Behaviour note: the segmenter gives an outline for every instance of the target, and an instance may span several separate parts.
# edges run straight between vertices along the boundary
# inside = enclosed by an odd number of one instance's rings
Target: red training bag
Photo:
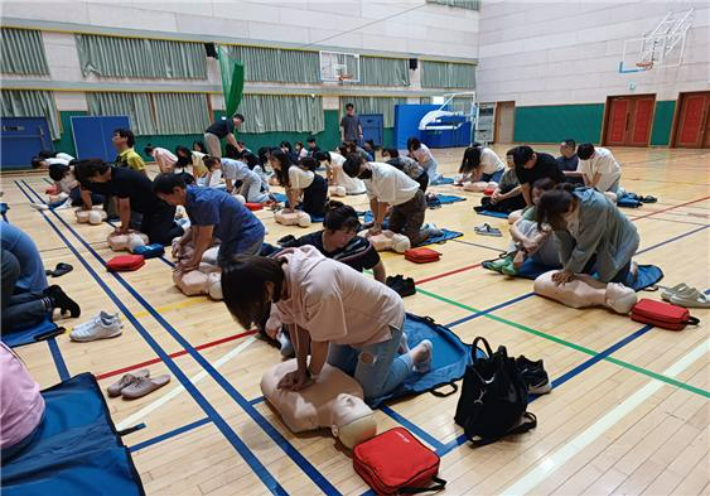
[[[106,267],[109,272],[135,271],[142,267],[145,263],[145,259],[143,255],[129,254],[131,255],[122,255],[114,257],[108,261]]]
[[[445,487],[446,481],[437,477],[440,464],[440,457],[422,443],[404,428],[396,427],[356,446],[353,453],[353,459],[354,469],[378,495],[393,495],[399,493],[415,493],[440,490]],[[432,487],[431,482],[437,483]]]
[[[404,253],[405,258],[410,261],[416,263],[427,263],[439,261],[441,256],[439,252],[426,248],[416,248],[414,249],[406,250]]]
[[[259,203],[246,202],[244,206],[251,211],[263,210],[263,204]]]
[[[632,309],[631,316],[632,320],[643,323],[651,324],[658,327],[671,330],[683,330],[688,324],[695,325],[699,324],[699,319],[691,316],[688,309],[675,305],[663,302],[647,299],[641,299]]]

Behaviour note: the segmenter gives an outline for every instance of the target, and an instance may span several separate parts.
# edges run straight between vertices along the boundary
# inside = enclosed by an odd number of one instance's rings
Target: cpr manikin
[[[134,232],[127,234],[112,234],[108,236],[107,241],[112,251],[131,251],[140,246],[144,246],[148,244],[148,236],[143,233]]]
[[[373,412],[364,402],[362,389],[357,381],[337,368],[325,364],[314,384],[297,392],[278,388],[278,383],[286,374],[297,370],[297,360],[293,359],[275,365],[264,374],[261,381],[261,389],[266,399],[279,414],[284,422],[291,431],[296,433],[327,427],[346,447],[350,448],[377,435],[377,427]]]
[[[495,190],[498,186],[498,184],[494,182],[487,182],[479,181],[477,182],[470,182],[464,183],[463,188],[464,191],[471,192],[482,193],[487,190]]]
[[[107,219],[107,215],[102,206],[95,206],[90,210],[85,210],[81,208],[75,210],[75,213],[78,223],[89,223],[93,225],[97,225],[102,223],[103,221]]]
[[[274,217],[277,223],[287,226],[292,226],[296,225],[300,227],[309,227],[311,224],[311,219],[309,215],[305,212],[301,211],[296,211],[289,213],[285,213],[283,210],[275,213]]]
[[[181,292],[187,296],[207,295],[214,300],[222,300],[221,277],[221,269],[217,263],[219,247],[218,245],[208,249],[203,253],[201,262],[197,270],[185,272],[181,270],[177,270],[173,272],[173,281],[175,285]],[[194,251],[194,246],[191,242],[183,246],[178,261],[191,258]],[[174,251],[181,238],[175,238],[172,243]]]
[[[391,250],[398,253],[402,253],[411,248],[411,242],[406,236],[386,230],[376,235],[369,236],[368,239],[372,244],[376,251],[380,252],[382,251]]]
[[[552,276],[559,271],[550,271],[539,276],[534,282],[534,290],[536,294],[552,299],[572,308],[583,308],[597,306],[606,307],[619,314],[628,314],[637,302],[637,294],[633,289],[618,283],[605,283],[585,274],[576,274],[573,280],[565,284],[558,285],[552,280]]]

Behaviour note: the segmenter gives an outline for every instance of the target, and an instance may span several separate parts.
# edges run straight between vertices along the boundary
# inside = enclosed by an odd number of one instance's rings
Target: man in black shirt
[[[352,103],[348,103],[345,107],[347,114],[342,117],[340,124],[341,142],[351,142],[358,144],[362,142],[363,136],[363,129],[359,118],[355,113],[355,108]]]
[[[581,172],[577,172],[579,159],[576,152],[576,141],[571,139],[567,139],[560,143],[560,156],[556,158],[559,168],[565,176],[565,181],[572,184],[584,185]]]
[[[98,159],[89,159],[78,163],[75,167],[75,171],[77,178],[82,185],[82,198],[85,208],[92,208],[91,192],[95,190],[103,191],[116,198],[121,224],[116,229],[116,234],[125,234],[129,232],[131,227],[135,227],[149,237],[149,243],[170,244],[172,239],[183,234],[183,229],[174,222],[175,207],[169,205],[161,200],[153,193],[152,182],[148,177],[131,169],[113,167]]]
[[[239,152],[243,151],[242,147],[237,141],[234,135],[235,129],[239,129],[245,119],[242,114],[236,114],[230,119],[220,119],[214,122],[205,130],[204,139],[209,156],[222,158],[221,139],[226,138],[228,143],[235,147]]]
[[[556,183],[564,182],[565,178],[564,174],[558,168],[557,162],[553,156],[545,153],[537,153],[528,145],[518,146],[514,153],[515,172],[521,186],[523,195],[527,206],[533,206],[531,191],[532,185],[538,180],[544,178],[548,178],[552,180]]]
[[[307,140],[307,156],[311,157],[315,157],[316,154],[321,151],[319,147],[317,146],[315,137],[312,137]]]

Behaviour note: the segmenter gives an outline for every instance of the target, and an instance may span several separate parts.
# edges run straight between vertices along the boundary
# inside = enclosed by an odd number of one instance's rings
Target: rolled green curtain
[[[247,118],[240,131],[247,133],[258,133],[282,131],[287,132],[301,132],[318,133],[324,130],[324,119],[322,97],[317,97],[294,95],[247,95],[243,97],[239,110]]]
[[[410,85],[409,70],[409,61],[406,59],[386,58],[382,57],[360,56],[360,85],[383,86],[405,87]]]
[[[155,134],[161,135],[186,134],[202,134],[210,123],[207,100],[207,96],[203,94],[161,93],[152,94],[156,116]]]
[[[233,59],[229,54],[229,50],[225,47],[220,47],[219,52],[219,61],[226,111],[228,116],[232,117],[240,105],[243,95],[243,91],[245,76],[245,72],[244,65],[240,62]]]
[[[151,108],[150,94],[144,93],[131,93],[105,92],[103,93],[87,93],[87,100],[90,115],[97,116],[128,116],[132,131],[137,135],[152,135],[156,134],[156,123]]]
[[[421,86],[424,88],[442,88],[465,89],[475,89],[475,74],[476,68],[475,64],[433,61],[425,60],[422,64]]]
[[[108,77],[170,79],[207,79],[206,56],[203,45],[199,43],[137,38],[125,38],[99,35],[75,34],[76,44],[83,75],[95,74],[99,76]]]
[[[229,46],[229,56],[244,64],[246,81],[296,83],[320,83],[320,65],[319,52],[315,51],[295,50],[272,48],[239,46]]]
[[[407,103],[407,99],[403,97],[343,97],[340,97],[340,116],[345,115],[345,106],[349,103],[354,104],[357,114],[383,114],[383,126],[386,128],[394,127],[394,111],[395,105]]]
[[[426,0],[427,3],[443,5],[461,8],[471,10],[480,10],[480,0]]]
[[[42,117],[46,118],[52,140],[58,140],[61,136],[57,109],[52,92],[46,91],[22,90],[2,90],[1,107],[1,117]]]
[[[37,30],[14,29],[10,28],[1,28],[1,47],[0,72],[7,74],[32,75],[49,75],[49,70],[46,58],[41,32]]]

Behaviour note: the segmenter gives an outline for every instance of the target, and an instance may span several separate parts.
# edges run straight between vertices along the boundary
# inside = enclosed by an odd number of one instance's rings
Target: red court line
[[[701,202],[710,199],[710,195],[702,198],[654,211],[642,216],[635,217],[630,220],[633,222],[645,218],[646,218],[676,209],[684,207],[692,204]],[[415,285],[426,283],[435,280],[477,268],[481,266],[483,262],[464,267],[427,278],[415,281]]]
[[[101,374],[96,375],[96,380],[101,380],[148,366],[162,362],[161,358],[154,358],[156,359],[149,360],[126,367]],[[223,338],[193,347],[197,350],[201,350],[209,348],[255,334],[257,330],[252,330]],[[172,358],[179,357],[188,354],[187,350],[182,350],[168,355]]]

